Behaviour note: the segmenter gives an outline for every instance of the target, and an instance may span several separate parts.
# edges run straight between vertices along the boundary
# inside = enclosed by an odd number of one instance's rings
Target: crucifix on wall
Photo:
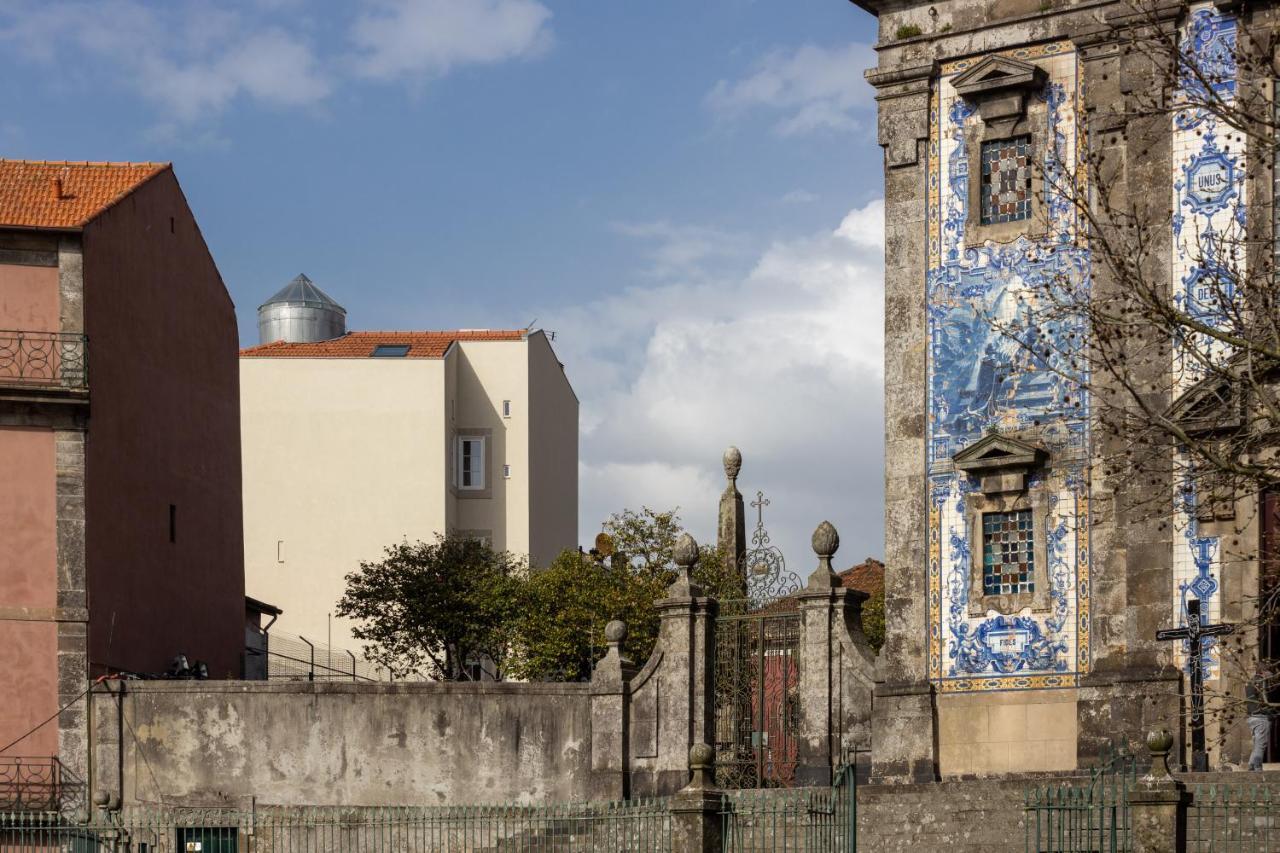
[[[1201,624],[1201,603],[1199,599],[1189,599],[1186,603],[1186,627],[1156,631],[1156,639],[1160,641],[1175,640],[1186,640],[1188,644],[1191,700],[1191,721],[1192,771],[1203,772],[1208,770],[1208,758],[1205,743],[1204,704],[1204,674],[1203,663],[1204,643],[1216,636],[1231,634],[1235,626],[1227,624]]]

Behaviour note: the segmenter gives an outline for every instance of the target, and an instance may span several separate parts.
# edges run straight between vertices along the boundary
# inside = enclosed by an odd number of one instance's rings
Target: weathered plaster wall
[[[0,490],[0,616],[0,670],[6,673],[17,694],[0,703],[0,745],[9,743],[49,717],[57,708],[57,612],[54,453],[54,431],[46,428],[0,427],[0,471],[4,472],[5,489]],[[57,754],[58,727],[45,726],[5,754],[48,757]]]
[[[32,261],[43,260],[53,253],[27,250],[8,250],[0,254],[0,329],[26,331],[57,332],[60,328],[58,274],[56,263],[46,265],[5,263],[5,258],[24,257]]]
[[[590,684],[396,684],[251,683],[209,682],[137,682],[109,685],[93,695],[98,790],[119,790],[124,805],[161,801],[191,805],[234,805],[251,796],[268,805],[426,805],[595,800],[591,762]]]

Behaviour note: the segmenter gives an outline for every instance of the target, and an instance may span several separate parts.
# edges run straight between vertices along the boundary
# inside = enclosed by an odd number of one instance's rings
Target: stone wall
[[[161,681],[107,683],[93,698],[97,791],[116,792],[124,805],[179,802],[184,805],[237,806],[252,797],[263,803],[286,805],[339,804],[351,806],[578,801],[598,798],[591,766],[590,684],[429,683],[373,684],[297,682]]]
[[[1017,780],[957,780],[930,784],[876,785],[860,788],[858,792],[857,828],[859,849],[873,850],[879,853],[914,853],[918,851],[946,850],[950,853],[1023,853],[1025,843],[1024,802],[1026,781]]]

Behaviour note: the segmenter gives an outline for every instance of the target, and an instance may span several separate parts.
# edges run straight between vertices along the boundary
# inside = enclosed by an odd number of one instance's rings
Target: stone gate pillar
[[[854,746],[869,746],[875,657],[862,631],[861,608],[868,594],[843,587],[830,562],[840,543],[836,528],[825,520],[813,533],[812,546],[820,562],[809,578],[806,587],[796,595],[801,613],[799,660],[799,729],[796,777],[797,785],[824,786],[832,784],[833,770],[852,756]]]
[[[674,556],[678,571],[677,579],[667,588],[666,597],[655,604],[660,618],[658,638],[649,661],[628,682],[626,694],[628,740],[627,755],[631,781],[629,789],[632,796],[656,796],[674,793],[684,786],[688,778],[688,751],[697,743],[714,743],[713,650],[717,600],[703,596],[701,588],[691,580],[691,572],[698,559],[698,545],[686,532],[676,543]]]

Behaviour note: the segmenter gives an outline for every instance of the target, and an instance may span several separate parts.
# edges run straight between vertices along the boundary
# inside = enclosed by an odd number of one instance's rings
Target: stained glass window
[[[1029,218],[1031,211],[1031,145],[1029,135],[1004,140],[984,141],[981,145],[981,159],[980,214],[982,225],[1017,221]]]
[[[982,517],[983,577],[983,593],[987,595],[1034,592],[1033,572],[1034,562],[1032,513],[1029,509],[1010,512],[984,513]]]

